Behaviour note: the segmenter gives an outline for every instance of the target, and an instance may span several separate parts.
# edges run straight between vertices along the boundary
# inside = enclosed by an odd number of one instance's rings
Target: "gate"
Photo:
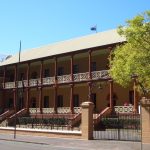
[[[102,117],[100,122],[95,128],[94,126],[93,137],[94,139],[109,140],[117,140],[134,141],[141,141],[141,129],[140,118],[140,114],[114,114],[116,115],[111,115],[103,117]]]

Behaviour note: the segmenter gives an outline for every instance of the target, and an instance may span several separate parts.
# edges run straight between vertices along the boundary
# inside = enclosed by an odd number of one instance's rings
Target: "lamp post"
[[[16,107],[18,101],[19,95],[20,91],[19,93],[18,86],[18,82],[19,78],[18,77],[19,73],[18,73],[20,62],[21,48],[21,42],[20,40],[20,44],[19,53],[18,62],[16,70],[16,91],[17,95],[16,93],[15,107],[15,120],[14,133],[14,139],[16,139],[16,130],[17,116],[16,112],[17,114],[17,107],[16,109],[17,105]],[[22,94],[22,93],[21,92],[21,94]]]

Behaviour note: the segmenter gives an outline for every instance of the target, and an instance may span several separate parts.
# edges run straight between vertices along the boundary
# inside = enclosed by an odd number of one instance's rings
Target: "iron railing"
[[[39,78],[35,79],[30,79],[29,81],[29,85],[30,87],[39,86],[42,84],[44,85],[50,85],[55,83],[55,77],[45,77],[47,78],[42,78],[42,82],[41,84],[41,80]],[[15,88],[15,86],[18,86],[20,88],[29,86],[28,85],[28,84],[27,80],[22,80],[24,81],[19,81],[15,83],[19,83],[17,84],[14,83],[16,82],[6,82],[4,86],[4,84],[2,84],[3,88],[8,89]],[[105,79],[109,78],[109,75],[108,70],[103,70],[99,71],[95,71],[91,72],[92,78],[93,80],[100,79]],[[86,73],[81,73],[73,74],[73,81],[77,82],[78,81],[86,81],[90,79],[90,77],[89,72],[84,72]],[[69,83],[71,80],[71,74],[69,74],[67,75],[57,76],[57,82],[60,83]]]
[[[70,120],[67,118],[61,118],[63,117],[59,118],[60,117],[54,118],[56,117],[48,118],[38,118],[34,117],[36,118],[26,117],[18,117],[17,120],[17,127],[20,128],[24,128],[37,129],[41,129],[56,130],[80,130],[80,128],[78,127],[73,127],[71,124]]]
[[[116,113],[132,113],[133,111],[133,106],[132,105],[130,106],[114,106],[114,109]]]
[[[63,114],[67,113],[66,114],[71,112],[70,107],[58,107],[57,109],[57,113]],[[54,108],[42,108],[42,113],[45,114],[49,114],[54,113]],[[29,108],[30,115],[31,114],[35,114],[40,113],[40,108]],[[81,113],[81,107],[74,107],[74,113],[76,114]]]

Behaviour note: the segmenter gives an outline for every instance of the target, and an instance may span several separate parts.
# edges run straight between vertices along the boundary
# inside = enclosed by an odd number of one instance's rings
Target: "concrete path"
[[[12,134],[0,134],[0,149],[3,150],[28,150],[26,149],[35,150],[141,150],[141,143],[139,142],[134,142],[116,141],[112,141],[94,140],[88,141],[84,140],[70,139],[51,138],[38,136],[24,135],[17,135],[15,140]]]

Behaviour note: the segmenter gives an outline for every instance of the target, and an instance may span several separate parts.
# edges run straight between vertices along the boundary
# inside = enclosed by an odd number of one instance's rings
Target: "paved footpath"
[[[94,140],[89,141],[85,140],[69,139],[61,138],[63,139],[57,138],[52,138],[39,136],[23,135],[17,135],[15,140],[12,134],[1,134],[0,132],[0,150],[28,150],[26,149],[33,150],[141,150],[141,143],[139,142],[134,142],[116,141],[112,141]]]

